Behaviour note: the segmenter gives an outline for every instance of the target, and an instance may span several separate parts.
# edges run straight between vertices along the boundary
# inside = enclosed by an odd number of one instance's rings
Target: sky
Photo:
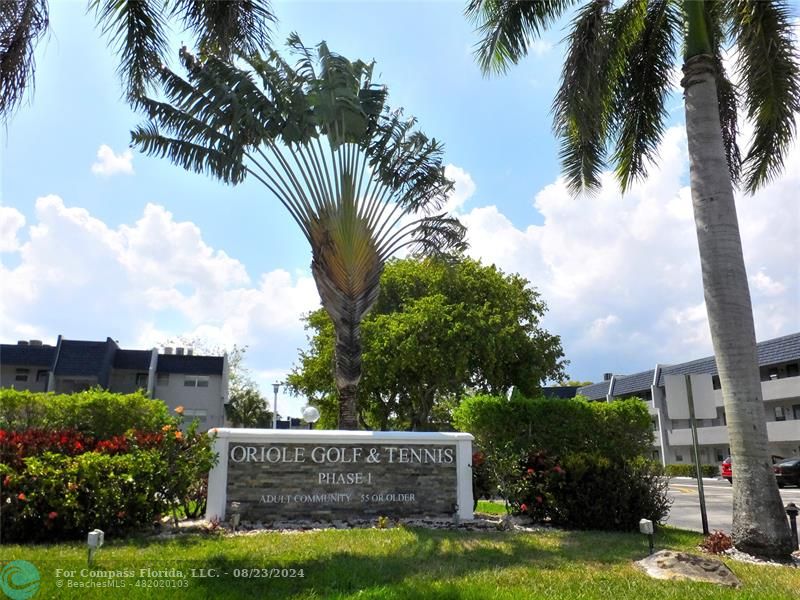
[[[272,382],[284,379],[306,343],[301,317],[320,305],[310,271],[310,248],[291,218],[264,187],[250,180],[235,188],[128,149],[129,131],[142,120],[122,101],[115,56],[80,0],[50,2],[51,33],[37,48],[36,86],[5,129],[0,147],[0,341],[13,344],[17,339],[116,339],[123,348],[150,348],[180,337],[201,340],[207,347],[247,346],[246,362],[265,395],[272,400]],[[561,26],[543,34],[527,58],[503,77],[482,77],[471,52],[477,38],[460,2],[294,2],[275,2],[277,43],[295,30],[308,46],[325,39],[333,52],[377,62],[374,79],[389,86],[390,104],[418,117],[421,130],[445,143],[447,174],[457,183],[448,204],[468,228],[469,255],[527,277],[549,306],[542,326],[561,337],[571,379],[599,382],[604,372],[630,373],[712,354],[688,184],[688,163],[680,93],[673,96],[657,164],[651,165],[648,177],[623,196],[609,174],[596,197],[570,197],[561,179],[549,112],[563,58]],[[785,174],[753,196],[736,194],[758,340],[800,331],[800,144],[793,145]],[[279,413],[298,416],[305,400],[279,394]],[[183,38],[179,30],[171,36],[176,50]]]

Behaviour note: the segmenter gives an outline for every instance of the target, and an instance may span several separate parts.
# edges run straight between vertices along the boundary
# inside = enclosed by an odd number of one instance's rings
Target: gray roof
[[[795,360],[800,360],[800,332],[757,343],[757,350],[759,366],[765,366]],[[614,375],[613,397],[618,397],[635,394],[650,389],[654,376],[654,369],[629,375]],[[716,375],[717,371],[715,358],[711,356],[674,365],[662,366],[660,371],[658,385],[664,386],[664,375],[673,374],[697,374],[702,373]],[[577,393],[593,400],[605,399],[608,393],[609,381],[602,382],[579,388]]]
[[[800,332],[776,338],[757,343],[758,366],[765,366],[800,359]],[[658,385],[664,386],[664,375],[675,374],[691,374],[704,373],[714,375],[718,374],[715,357],[711,356],[679,364],[662,367]]]
[[[190,355],[158,354],[157,372],[162,373],[178,373],[200,375],[222,375],[224,357]]]
[[[584,396],[592,400],[605,400],[608,393],[610,381],[604,381],[579,388],[577,394]]]
[[[108,370],[117,345],[110,339],[103,342],[68,340],[62,339],[54,375],[61,376],[70,376],[99,377]]]
[[[543,387],[542,390],[544,397],[558,399],[565,399],[574,398],[578,389],[578,386],[550,386],[548,387]]]
[[[51,368],[54,359],[56,347],[47,345],[36,346],[13,344],[2,344],[0,347],[0,364],[9,365],[25,366],[44,367]]]
[[[649,391],[653,381],[654,375],[654,369],[626,376],[620,375],[615,377],[615,381],[613,391],[613,395],[617,397],[630,395],[634,395],[638,392],[645,391]]]
[[[149,369],[150,363],[152,356],[152,351],[148,350],[128,350],[118,349],[115,355],[113,367],[117,369],[124,369],[146,371]]]

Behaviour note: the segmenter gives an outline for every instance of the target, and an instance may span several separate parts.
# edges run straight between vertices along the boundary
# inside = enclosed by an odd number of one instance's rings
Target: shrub
[[[74,430],[49,431],[40,429],[31,429],[20,432],[6,431],[0,428],[0,462],[15,468],[22,467],[24,458],[51,452],[69,455],[76,455],[92,449],[94,444],[94,440]]]
[[[669,477],[687,477],[696,478],[696,468],[694,464],[668,464],[664,469],[665,475]],[[720,472],[719,465],[701,465],[701,472],[703,477],[710,478],[718,476]]]
[[[498,490],[497,483],[488,464],[484,453],[480,451],[474,451],[472,458],[473,506],[473,511],[477,506],[477,502],[481,499],[491,499],[497,494]]]
[[[539,451],[520,462],[520,476],[514,480],[508,491],[509,502],[516,512],[527,515],[539,522],[547,521],[553,524],[581,529],[635,530],[641,517],[660,522],[667,516],[670,503],[667,494],[667,482],[658,475],[656,466],[641,457],[622,462],[614,462],[599,454],[571,453],[561,462]]]
[[[704,541],[700,544],[700,548],[706,552],[716,554],[721,554],[733,547],[732,538],[723,531],[715,530],[704,538]]]
[[[504,448],[525,455],[533,448],[543,451],[552,456],[563,456],[572,452],[597,453],[614,460],[623,460],[649,453],[653,438],[650,418],[645,404],[639,399],[618,400],[610,403],[589,401],[582,399],[555,400],[551,399],[532,399],[516,396],[509,400],[504,397],[476,396],[464,400],[454,411],[453,422],[458,430],[471,433],[475,438],[477,446],[483,450],[490,459],[495,449]]]
[[[0,428],[9,431],[21,431],[33,429],[41,429],[53,431],[74,430],[84,435],[105,440],[124,434],[131,429],[155,431],[172,420],[163,401],[148,398],[142,391],[131,394],[117,394],[98,388],[72,394],[39,393],[10,389],[0,389]]]
[[[77,537],[96,527],[112,534],[149,524],[165,509],[164,500],[156,495],[165,466],[163,458],[157,450],[137,450],[126,454],[112,455],[90,452],[72,456],[48,452],[38,457],[27,458],[22,471],[12,471],[7,465],[0,465],[0,471],[4,484],[0,499],[3,503],[2,520],[3,542],[48,540],[67,537]]]
[[[35,430],[3,435],[5,439],[34,440],[29,446],[20,445],[22,455],[12,454],[13,461],[0,463],[0,528],[4,542],[80,537],[94,527],[113,534],[148,525],[160,515],[171,509],[174,516],[178,506],[189,506],[198,513],[204,509],[206,486],[203,482],[216,459],[211,447],[211,437],[196,432],[197,422],[193,422],[185,432],[179,429],[177,418],[169,421],[155,432],[131,431],[127,434],[94,443],[76,433],[51,435]],[[70,442],[74,439],[86,440],[79,454]],[[53,452],[61,449],[62,437],[66,439],[65,452]]]

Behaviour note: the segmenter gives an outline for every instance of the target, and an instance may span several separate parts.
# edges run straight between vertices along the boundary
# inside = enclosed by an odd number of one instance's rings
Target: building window
[[[712,386],[714,390],[718,390],[721,389],[721,384],[720,379],[718,375],[713,375],[712,378]]]
[[[794,419],[796,420],[800,420],[800,404],[796,404],[798,405],[793,405],[793,409]]]
[[[16,368],[15,381],[20,382],[27,382],[28,380],[30,369],[24,368]]]
[[[136,387],[142,389],[147,387],[148,379],[148,373],[136,373]]]
[[[200,424],[205,423],[207,416],[207,410],[203,409],[185,409],[183,414],[187,421],[190,422],[197,418]]]
[[[49,372],[46,370],[38,370],[37,372],[36,381],[39,382],[45,381],[47,380],[49,376]]]
[[[652,419],[651,422],[653,431],[658,431],[658,423],[657,419]]]
[[[774,410],[775,414],[775,420],[778,421],[786,421],[786,417],[783,406],[776,406]]]
[[[795,377],[800,375],[800,363],[793,363],[786,366],[786,377]]]
[[[777,366],[768,370],[768,376],[769,380],[773,380],[778,379],[779,375]]]
[[[209,387],[209,376],[191,375],[185,375],[184,384],[185,387]]]
[[[169,384],[169,373],[158,373],[157,376],[157,385],[160,386],[168,386]]]
[[[681,454],[677,454],[677,452],[675,456],[677,462],[683,462],[683,457]]]

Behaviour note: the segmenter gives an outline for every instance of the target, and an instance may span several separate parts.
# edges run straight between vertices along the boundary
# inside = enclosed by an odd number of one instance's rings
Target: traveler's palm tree
[[[372,83],[372,65],[333,54],[323,42],[318,47],[317,60],[294,34],[288,42],[300,61],[292,68],[278,53],[242,55],[233,63],[212,55],[199,59],[182,51],[187,79],[165,68],[160,71],[165,100],[142,98],[140,102],[150,119],[132,133],[133,144],[149,155],[164,156],[185,169],[207,173],[234,185],[249,176],[259,181],[283,204],[306,237],[312,249],[312,271],[323,305],[333,321],[336,334],[334,374],[339,396],[339,428],[357,429],[357,388],[361,373],[360,321],[377,299],[380,275],[387,259],[399,250],[446,254],[463,248],[464,229],[457,220],[439,212],[452,186],[441,164],[442,145],[414,129],[416,122],[386,108],[387,89]]]
[[[269,0],[87,0],[88,9],[95,13],[98,25],[114,46],[120,58],[119,73],[123,81],[127,99],[134,104],[156,75],[169,50],[167,31],[170,23],[176,24],[189,32],[201,53],[214,52],[228,57],[234,50],[250,52],[266,47],[269,41],[269,28],[274,20]],[[0,119],[7,118],[23,98],[26,89],[33,86],[35,46],[49,28],[49,8],[47,0],[3,0],[0,4]]]
[[[751,193],[783,170],[783,160],[793,138],[800,99],[797,53],[787,4],[757,0],[699,1],[658,0],[596,1],[556,0],[524,1],[502,0],[471,0],[466,13],[476,21],[481,35],[476,54],[484,72],[503,71],[526,55],[530,44],[574,5],[579,4],[568,38],[560,86],[553,103],[554,127],[560,141],[560,155],[566,180],[573,192],[597,187],[603,167],[612,166],[623,191],[646,174],[647,161],[657,161],[671,87],[671,75],[681,47],[691,187],[707,312],[723,392],[732,454],[735,461],[733,539],[738,548],[759,554],[785,556],[791,551],[788,526],[768,457],[768,442],[756,351],[753,319],[732,188],[739,182]],[[737,146],[737,102],[742,104],[755,130],[743,160]],[[724,70],[723,55],[727,44],[733,44],[740,83],[734,86]]]

